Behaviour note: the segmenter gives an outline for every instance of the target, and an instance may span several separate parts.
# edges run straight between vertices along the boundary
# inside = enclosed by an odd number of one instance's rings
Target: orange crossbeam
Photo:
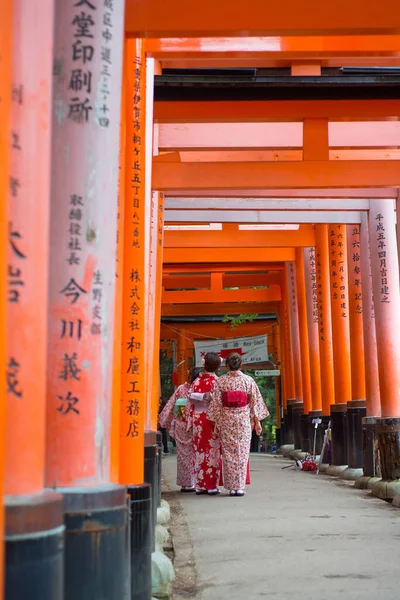
[[[276,284],[280,285],[280,276],[277,274],[259,274],[255,273],[250,275],[231,274],[223,274],[222,279],[223,287],[242,287],[263,286]],[[163,289],[168,290],[203,288],[210,289],[211,285],[211,275],[173,276],[164,275],[162,281]]]
[[[185,151],[165,154],[155,157],[154,163],[163,162],[177,162],[188,163],[211,162],[270,162],[285,161],[287,162],[303,160],[303,150],[277,150],[239,150],[225,151],[221,150],[199,151]],[[367,149],[331,149],[328,150],[328,160],[400,160],[400,149],[385,148]]]
[[[169,264],[164,261],[163,270],[163,274],[193,274],[197,273],[203,275],[215,272],[219,273],[240,274],[252,274],[255,272],[269,272],[267,273],[282,271],[284,267],[281,262],[270,262],[264,265],[260,265],[259,263],[249,262],[244,264],[240,263],[236,265],[230,263],[224,264],[220,262],[218,265],[202,263],[191,264],[186,262],[181,264]]]
[[[257,262],[265,263],[273,261],[280,261],[282,262],[295,260],[295,249],[291,247],[283,248],[256,248],[251,247],[247,248],[206,248],[202,249],[194,248],[164,248],[164,262],[167,263],[219,263],[238,263]]]
[[[265,289],[247,289],[229,290],[221,289],[186,291],[167,291],[163,290],[162,297],[162,303],[188,303],[188,304],[220,302],[255,302],[280,301],[281,297],[280,286],[275,285]]]
[[[260,100],[256,101],[247,100],[243,101],[209,101],[205,102],[197,101],[156,101],[154,105],[154,118],[156,123],[239,122],[245,119],[252,122],[285,121],[301,121],[306,118],[325,118],[331,120],[353,120],[357,121],[382,120],[398,120],[400,113],[400,100],[288,100],[278,101]]]
[[[286,0],[286,2],[266,5],[265,0],[251,0],[246,3],[236,3],[234,8],[229,0],[204,0],[200,3],[189,3],[185,0],[145,0],[127,0],[125,12],[125,30],[127,35],[133,37],[153,38],[212,37],[220,36],[231,37],[267,36],[365,35],[400,34],[400,8],[397,0],[383,0],[379,3],[374,0],[355,1],[337,0],[333,10],[331,5],[315,0],[308,0],[307,6],[299,6],[298,0]]]
[[[162,304],[162,317],[183,317],[185,316],[190,317],[194,315],[236,315],[241,313],[252,314],[256,314],[277,313],[280,302],[268,302],[230,303],[215,302],[211,304]]]
[[[210,190],[230,188],[234,190],[246,189],[305,188],[377,187],[396,186],[400,185],[400,161],[316,161],[283,163],[188,163],[154,164],[153,169],[153,188],[159,190]]]

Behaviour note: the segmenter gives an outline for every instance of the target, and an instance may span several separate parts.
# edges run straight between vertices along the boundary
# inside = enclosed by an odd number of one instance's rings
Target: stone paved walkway
[[[350,484],[323,476],[281,468],[287,463],[281,459],[262,455],[252,455],[251,462],[252,485],[248,487],[245,498],[230,498],[223,493],[218,497],[197,497],[192,494],[181,494],[175,484],[176,457],[172,456],[163,459],[163,476],[169,491],[166,495],[175,507],[173,525],[177,536],[174,541],[178,551],[178,576],[181,569],[192,572],[194,593],[182,591],[177,597],[194,597],[200,600],[249,600],[261,598],[274,598],[280,600],[398,600],[400,593],[398,570],[400,550],[400,510],[380,500],[371,497],[370,493],[356,490]]]

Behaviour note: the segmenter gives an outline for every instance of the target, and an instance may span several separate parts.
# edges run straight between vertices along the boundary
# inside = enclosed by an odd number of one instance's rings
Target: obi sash
[[[183,416],[185,408],[187,402],[187,398],[178,398],[174,406],[174,416],[178,418]]]
[[[189,400],[194,403],[195,413],[202,413],[208,411],[209,406],[211,398],[210,392],[202,393],[194,392],[189,395]]]
[[[246,407],[249,403],[249,399],[248,394],[244,392],[239,390],[233,391],[226,391],[222,392],[222,401],[223,407],[228,408],[242,408]]]

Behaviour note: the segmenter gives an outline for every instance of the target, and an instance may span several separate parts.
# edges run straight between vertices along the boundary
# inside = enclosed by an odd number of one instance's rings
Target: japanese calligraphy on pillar
[[[349,270],[348,274],[349,282],[349,290],[351,290],[352,297],[350,299],[350,307],[355,313],[361,315],[363,310],[362,301],[362,291],[361,268],[360,241],[360,225],[355,225],[348,228],[348,234],[349,238],[348,243],[348,262]]]
[[[376,237],[379,263],[380,281],[380,296],[378,300],[382,303],[390,303],[390,298],[391,292],[388,280],[386,240],[385,217],[379,212],[375,217],[376,226],[375,230]]]
[[[317,283],[316,258],[315,248],[310,246],[308,253],[308,257],[310,272],[311,283],[312,299],[312,313],[313,323],[318,323],[318,306]]]
[[[128,458],[121,462],[121,476],[123,480],[138,480],[142,478],[142,462],[145,409],[145,365],[144,344],[146,331],[145,324],[145,268],[149,268],[148,259],[146,265],[145,228],[145,183],[144,179],[145,167],[145,75],[144,54],[140,40],[128,40],[126,48],[126,62],[125,66],[127,77],[126,169],[124,247],[123,283],[121,394],[121,453]],[[136,453],[134,460],[132,452]]]
[[[291,311],[295,313],[297,313],[298,308],[297,305],[296,283],[295,274],[295,267],[293,262],[289,262],[289,287],[290,303]]]
[[[322,272],[322,268],[321,257],[320,252],[316,252],[316,272],[317,292],[318,314],[319,333],[319,337],[320,341],[325,341],[324,317],[323,308],[323,296],[324,292],[323,289]]]
[[[345,226],[341,225],[329,226],[329,245],[330,267],[332,307],[335,303],[340,305],[340,314],[342,318],[348,318],[349,313],[348,292],[347,288],[348,284],[346,256],[346,231]]]

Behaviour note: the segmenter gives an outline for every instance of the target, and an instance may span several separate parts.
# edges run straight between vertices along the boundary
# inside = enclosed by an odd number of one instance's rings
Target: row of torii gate
[[[398,66],[400,61],[400,8],[396,1],[352,3],[338,0],[332,8],[314,0],[301,7],[293,0],[267,8],[262,0],[234,6],[226,0],[194,4],[179,0],[3,0],[0,5],[0,361],[7,374],[0,389],[0,478],[4,508],[0,525],[5,532],[5,587],[0,582],[0,597],[56,600],[150,598],[150,567],[154,514],[159,498],[157,426],[161,316],[180,317],[182,331],[188,330],[181,316],[246,312],[276,314],[274,348],[282,363],[282,441],[303,447],[309,419],[316,414],[333,423],[333,467],[346,467],[346,427],[349,420],[351,456],[359,456],[360,422],[363,413],[368,462],[364,462],[366,478],[379,475],[378,495],[391,499],[398,494],[400,394],[400,287],[395,205],[399,186],[400,100],[154,101],[154,79],[165,68],[291,67],[292,77],[319,76],[325,66]],[[183,280],[171,288],[171,278]]]

